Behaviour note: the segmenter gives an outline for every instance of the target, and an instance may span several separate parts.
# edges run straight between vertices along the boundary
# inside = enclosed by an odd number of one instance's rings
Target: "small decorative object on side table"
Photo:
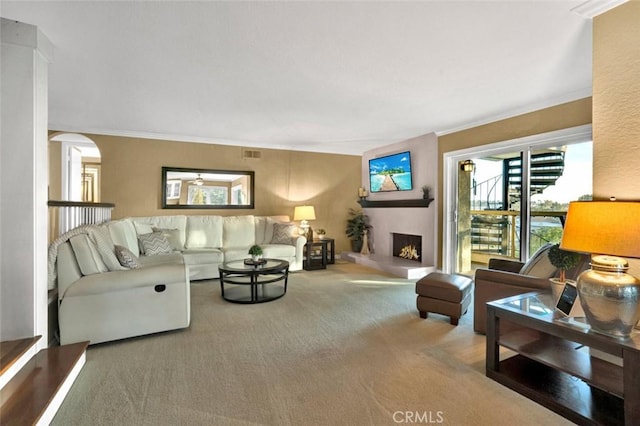
[[[549,248],[548,257],[551,264],[560,270],[559,277],[557,278],[550,278],[551,284],[551,288],[555,303],[557,302],[560,295],[563,291],[565,283],[569,282],[570,284],[575,285],[575,281],[566,279],[566,271],[575,266],[580,262],[580,254],[560,249],[558,243]]]
[[[322,240],[323,239],[326,237],[326,230],[322,228],[320,228],[315,231],[316,235],[317,233],[318,238]]]

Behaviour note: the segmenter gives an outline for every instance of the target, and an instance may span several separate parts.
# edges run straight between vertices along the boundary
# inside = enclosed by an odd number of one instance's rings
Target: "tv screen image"
[[[400,191],[413,190],[412,183],[411,160],[409,151],[399,153],[369,160],[370,190],[372,192]]]

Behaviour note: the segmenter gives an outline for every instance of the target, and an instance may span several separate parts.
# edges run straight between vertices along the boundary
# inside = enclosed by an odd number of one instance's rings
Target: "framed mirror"
[[[254,209],[254,171],[239,171],[181,168],[170,167],[162,167],[162,209]]]

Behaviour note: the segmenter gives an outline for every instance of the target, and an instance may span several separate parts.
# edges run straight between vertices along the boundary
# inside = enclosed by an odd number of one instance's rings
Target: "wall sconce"
[[[465,161],[461,163],[460,167],[461,171],[467,172],[470,173],[474,171],[475,169],[475,164],[472,160],[468,159],[470,160],[465,160]]]

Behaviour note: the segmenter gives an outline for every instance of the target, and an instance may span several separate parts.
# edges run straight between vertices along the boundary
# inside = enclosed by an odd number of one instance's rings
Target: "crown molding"
[[[571,11],[586,19],[591,19],[616,7],[628,1],[629,0],[589,0],[571,9]]]

